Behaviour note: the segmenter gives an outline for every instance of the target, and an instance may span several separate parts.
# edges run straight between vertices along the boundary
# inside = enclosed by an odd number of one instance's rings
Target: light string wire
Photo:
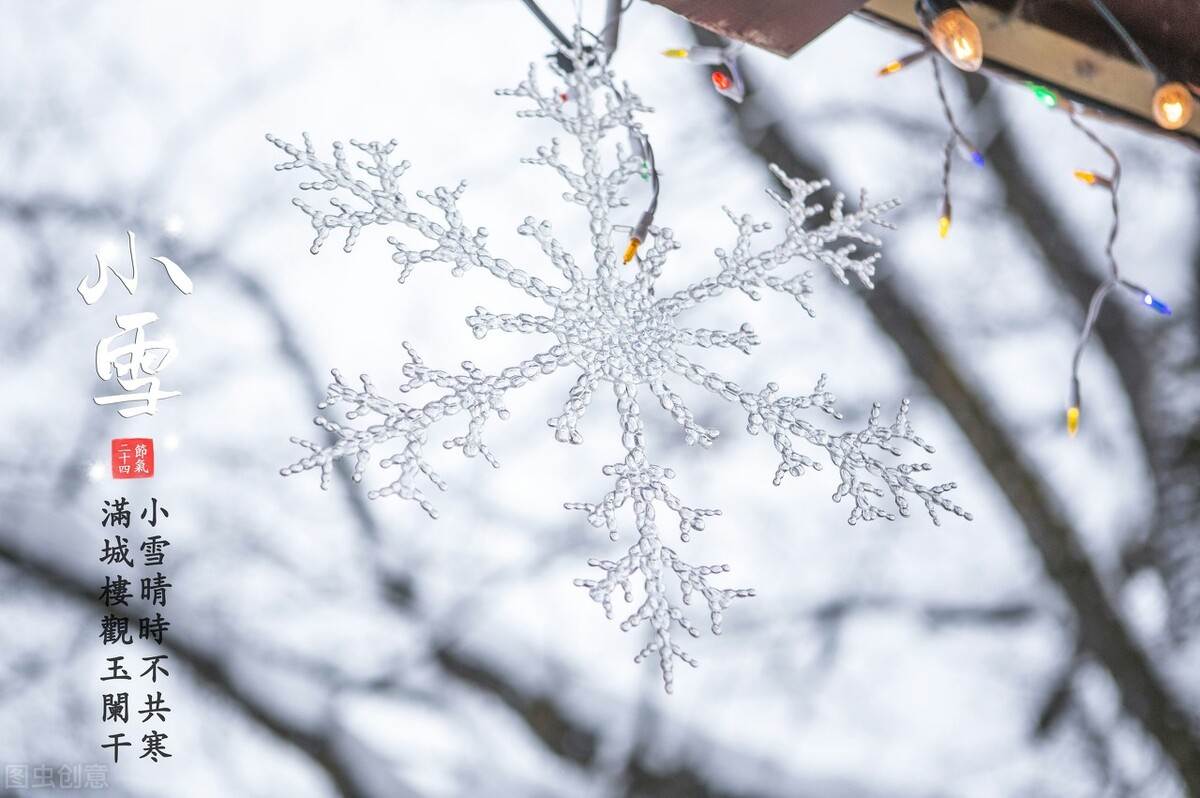
[[[1125,27],[1102,0],[1090,0],[1092,6],[1106,23],[1121,40],[1133,57],[1142,67],[1153,75],[1157,84],[1162,85],[1168,81],[1167,75],[1152,61]],[[1195,84],[1183,83],[1187,91],[1193,96],[1200,97],[1200,92]]]
[[[1071,125],[1081,132],[1107,156],[1111,163],[1112,173],[1106,177],[1085,171],[1076,171],[1076,177],[1092,186],[1103,188],[1109,192],[1111,200],[1112,220],[1105,248],[1109,276],[1094,289],[1072,359],[1067,414],[1067,430],[1072,437],[1077,433],[1081,409],[1081,392],[1078,372],[1083,354],[1106,299],[1113,290],[1120,287],[1140,296],[1143,304],[1163,315],[1171,315],[1170,308],[1144,288],[1122,277],[1114,248],[1120,231],[1120,207],[1118,195],[1122,176],[1121,162],[1116,152],[1079,118],[1078,111],[1072,101],[1062,101]]]
[[[1164,81],[1165,77],[1161,70],[1151,61],[1133,37],[1102,0],[1090,0],[1091,4],[1106,23],[1122,41],[1136,61],[1145,69],[1153,74],[1159,83]]]
[[[958,124],[947,95],[939,58],[935,56],[931,61],[938,97],[951,133],[944,148],[941,186],[942,190],[942,201],[939,219],[939,236],[945,238],[948,234],[952,218],[952,208],[950,182],[953,155],[958,143],[971,154],[972,161],[978,166],[984,166],[984,160],[982,155]],[[918,53],[910,57],[914,60]]]
[[[1103,188],[1110,193],[1112,220],[1104,250],[1107,263],[1107,276],[1093,291],[1071,360],[1068,406],[1066,416],[1068,434],[1073,437],[1078,431],[1081,408],[1079,370],[1083,355],[1107,298],[1116,288],[1123,288],[1139,296],[1143,304],[1162,315],[1171,315],[1171,308],[1142,287],[1124,278],[1115,254],[1115,247],[1120,229],[1120,206],[1118,196],[1122,175],[1121,162],[1116,152],[1079,118],[1084,109],[1046,87],[1029,83],[1040,102],[1049,107],[1062,107],[1066,112],[1070,123],[1102,151],[1111,163],[1111,175],[1103,176],[1090,171],[1076,170],[1075,177],[1089,185]],[[938,57],[934,54],[932,65],[940,102],[951,133],[943,151],[942,187],[942,214],[939,220],[939,232],[943,238],[948,232],[952,210],[950,187],[953,152],[957,143],[970,149],[975,163],[982,165],[983,159],[959,126],[949,103]],[[1102,1],[1090,0],[1095,9],[1126,45],[1137,62],[1161,82],[1164,77]],[[925,48],[888,63],[877,72],[880,77],[894,74],[932,51],[932,44],[927,44]],[[1019,13],[1019,7],[997,24],[1008,24]],[[1195,86],[1188,88],[1195,95]]]
[[[647,239],[657,211],[661,187],[653,147],[648,136],[640,126],[627,126],[630,145],[642,157],[646,176],[650,181],[651,197],[646,209],[630,229],[629,241],[623,256],[623,263],[628,264],[636,257],[638,249]],[[582,26],[581,5],[576,3],[576,25],[578,29],[592,38],[604,55],[604,60],[600,64],[603,83],[620,102],[624,98],[606,71],[613,55],[621,18],[632,5],[633,0],[609,0],[606,23],[600,34],[596,34]],[[534,0],[521,1],[556,40],[561,50],[574,50],[574,45]],[[609,40],[613,44],[605,46]]]

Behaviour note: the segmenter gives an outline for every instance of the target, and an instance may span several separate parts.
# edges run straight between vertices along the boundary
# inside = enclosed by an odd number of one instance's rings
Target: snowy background
[[[295,142],[307,130],[324,153],[333,139],[398,139],[409,192],[467,179],[466,223],[489,228],[491,250],[549,280],[549,263],[515,228],[526,215],[547,218],[581,259],[588,234],[551,171],[517,163],[557,132],[550,122],[516,119],[520,101],[494,96],[549,50],[548,35],[515,0],[320,4],[4,2],[0,37],[0,240],[7,256],[0,318],[5,432],[0,461],[0,764],[102,763],[100,603],[102,501],[124,494],[139,509],[153,496],[168,507],[171,654],[169,760],[155,765],[128,755],[109,774],[112,794],[136,796],[603,796],[1181,796],[1197,790],[1200,697],[1197,370],[1198,158],[1180,143],[1098,124],[1126,165],[1119,255],[1130,277],[1165,297],[1177,313],[1166,321],[1118,296],[1084,359],[1085,410],[1079,438],[1068,440],[1062,422],[1069,358],[1109,225],[1107,196],[1072,180],[1073,168],[1105,168],[1103,155],[1020,86],[951,75],[951,97],[989,165],[956,164],[952,234],[936,236],[944,123],[927,63],[881,82],[873,72],[914,45],[858,19],[847,19],[789,61],[752,51],[745,58],[752,95],[740,109],[714,94],[702,69],[657,54],[696,40],[682,19],[640,2],[626,14],[615,68],[658,112],[646,120],[664,182],[658,218],[683,242],[659,284],[675,289],[715,271],[714,249],[734,242],[722,205],[778,221],[762,191],[773,183],[760,152],[782,147],[847,193],[900,198],[874,299],[818,273],[815,320],[778,294],[756,303],[732,294],[702,309],[704,326],[730,330],[749,320],[763,339],[753,357],[712,349],[697,360],[748,386],[774,380],[797,394],[826,370],[852,429],[878,399],[888,414],[908,395],[918,431],[936,446],[934,481],[957,480],[956,498],[977,520],[913,518],[848,527],[828,469],[773,488],[770,440],[744,435],[745,416],[696,390],[686,394],[700,421],[724,432],[711,451],[687,450],[669,416],[647,406],[648,444],[686,502],[725,510],[686,548],[691,562],[729,562],[725,586],[753,586],[759,594],[730,608],[721,635],[690,642],[699,670],[678,666],[674,696],[664,695],[656,665],[630,663],[643,638],[621,632],[570,580],[589,575],[585,560],[625,550],[560,503],[593,500],[609,485],[599,469],[620,455],[616,416],[603,390],[583,423],[584,447],[557,445],[544,420],[558,413],[574,377],[568,371],[510,396],[512,418],[489,429],[502,468],[435,449],[436,465],[450,484],[433,522],[408,502],[372,501],[340,475],[325,493],[312,472],[282,480],[276,472],[300,455],[288,436],[307,436],[330,368],[371,375],[383,391],[401,381],[402,339],[443,369],[468,358],[493,371],[542,349],[542,340],[496,333],[478,342],[462,320],[479,304],[496,313],[537,310],[477,270],[460,279],[429,265],[400,287],[383,232],[368,231],[350,256],[334,242],[313,258],[308,220],[290,205],[298,173],[276,173],[267,131]],[[125,421],[90,398],[108,391],[91,367],[97,340],[114,332],[114,314],[153,309],[181,350],[162,387],[184,391],[150,420]],[[182,297],[146,259],[135,299],[116,284],[91,308],[73,291],[101,248],[121,244],[126,230],[137,233],[142,254],[170,256],[194,278],[195,295]],[[89,480],[112,438],[137,433],[170,443],[153,481]],[[575,4],[559,0],[546,6],[565,25]],[[602,4],[586,1],[584,21],[598,29]]]

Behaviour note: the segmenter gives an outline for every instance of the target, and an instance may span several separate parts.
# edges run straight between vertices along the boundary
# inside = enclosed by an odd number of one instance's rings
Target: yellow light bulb
[[[1075,437],[1078,431],[1080,415],[1080,410],[1078,406],[1073,406],[1067,409],[1067,430],[1070,437]]]
[[[939,237],[945,239],[948,235],[951,223],[951,219],[948,215],[944,215],[939,218]]]
[[[1074,173],[1075,178],[1089,185],[1093,185],[1097,182],[1097,178],[1095,174],[1089,171],[1083,170],[1075,170]]]
[[[929,28],[930,40],[939,51],[958,68],[964,71],[975,72],[982,66],[983,50],[982,38],[978,27],[961,8],[951,8],[938,15],[932,22]]]
[[[904,65],[901,61],[895,60],[890,62],[883,67],[879,69],[877,75],[881,77],[896,73],[902,69]]]
[[[683,48],[672,48],[662,51],[663,55],[670,58],[683,59],[688,57],[688,50]]]
[[[631,263],[636,254],[641,241],[635,237],[630,239],[629,243],[623,257],[623,263],[626,264]]]
[[[1168,82],[1159,86],[1154,93],[1152,104],[1153,115],[1156,122],[1160,127],[1169,130],[1177,130],[1187,125],[1193,115],[1194,105],[1190,92],[1184,84],[1177,82]]]

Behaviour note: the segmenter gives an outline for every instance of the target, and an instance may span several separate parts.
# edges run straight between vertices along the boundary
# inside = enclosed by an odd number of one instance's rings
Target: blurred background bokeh
[[[559,446],[548,428],[575,377],[565,373],[514,394],[489,439],[502,467],[435,449],[436,465],[450,484],[433,522],[410,503],[368,499],[341,471],[325,493],[312,472],[283,480],[277,470],[298,457],[331,367],[371,375],[382,391],[400,382],[404,339],[443,369],[468,359],[495,371],[541,349],[541,340],[496,334],[478,342],[462,320],[478,305],[513,314],[537,307],[483,275],[426,266],[400,287],[383,232],[367,232],[350,256],[334,244],[312,257],[307,219],[290,205],[297,173],[277,173],[268,131],[289,140],[398,139],[410,192],[467,179],[466,224],[489,228],[492,251],[550,280],[552,267],[516,227],[527,214],[547,219],[582,259],[589,233],[552,172],[518,163],[557,132],[550,122],[516,119],[519,101],[495,96],[551,50],[547,34],[516,0],[357,0],[348,3],[4,2],[0,35],[0,241],[6,254],[0,332],[4,366],[0,481],[0,764],[35,766],[105,762],[100,679],[111,650],[99,641],[103,501],[119,496],[167,507],[171,679],[170,759],[155,764],[126,755],[107,771],[108,791],[119,796],[807,796],[823,798],[1200,795],[1200,434],[1198,277],[1200,159],[1181,144],[1097,122],[1125,163],[1120,257],[1129,276],[1167,298],[1176,312],[1166,320],[1117,296],[1084,359],[1085,421],[1074,441],[1062,429],[1068,364],[1088,294],[1102,275],[1108,197],[1074,182],[1072,169],[1105,166],[1102,154],[1019,85],[951,74],[951,99],[989,166],[956,170],[954,231],[942,241],[936,231],[945,126],[927,64],[880,82],[873,73],[912,43],[850,17],[788,61],[750,50],[744,58],[750,94],[742,107],[714,95],[703,70],[660,57],[662,48],[694,43],[696,32],[666,10],[636,2],[625,17],[615,68],[657,112],[645,120],[664,181],[658,217],[684,243],[659,283],[676,289],[714,271],[713,249],[734,242],[722,205],[772,220],[767,159],[846,191],[901,198],[873,295],[818,274],[815,320],[784,297],[727,297],[696,312],[703,326],[727,330],[749,320],[763,340],[753,357],[710,349],[699,361],[749,386],[773,380],[797,394],[827,370],[851,430],[874,403],[912,398],[914,425],[939,451],[929,458],[976,520],[925,517],[847,526],[829,469],[774,487],[770,441],[747,436],[738,410],[696,390],[686,395],[699,420],[724,432],[711,451],[686,449],[670,416],[646,409],[649,445],[687,503],[724,509],[688,547],[689,561],[730,563],[726,584],[758,590],[728,611],[722,635],[691,642],[700,669],[678,667],[674,696],[665,695],[654,663],[631,664],[641,632],[622,633],[571,579],[589,575],[585,560],[624,551],[561,502],[595,500],[609,485],[599,469],[621,454],[614,410],[602,392],[585,419],[583,447]],[[134,421],[96,405],[95,344],[132,310],[154,310],[180,350],[162,385],[184,393]],[[134,298],[116,284],[91,308],[74,291],[102,247],[122,245],[127,229],[138,234],[142,279]],[[151,435],[160,446],[154,480],[92,479],[113,437]],[[195,280],[193,296],[178,294],[148,256],[169,256]],[[576,4],[558,0],[545,6],[567,25]],[[603,4],[583,0],[585,23],[600,25]]]

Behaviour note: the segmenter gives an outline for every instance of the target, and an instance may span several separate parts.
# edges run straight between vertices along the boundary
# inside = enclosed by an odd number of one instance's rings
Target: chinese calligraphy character
[[[167,341],[146,341],[144,327],[159,319],[153,311],[117,316],[116,322],[121,332],[100,340],[96,350],[96,373],[102,380],[109,381],[115,374],[118,383],[127,393],[93,398],[96,404],[103,405],[144,400],[144,405],[119,409],[119,414],[126,418],[144,414],[153,415],[157,412],[157,401],[181,395],[179,391],[160,391],[157,373],[175,358],[175,347]],[[113,341],[132,331],[135,337],[131,344],[112,349]],[[140,388],[147,388],[143,393],[129,393]]]
[[[131,522],[131,514],[128,508],[128,500],[123,497],[111,501],[107,500],[103,501],[104,506],[102,524],[102,528],[111,525],[115,527],[119,525],[128,528]]]
[[[131,644],[133,641],[128,630],[129,619],[110,614],[102,619],[102,630],[100,635],[105,645],[112,643]]]
[[[146,670],[139,675],[142,676],[150,675],[152,682],[156,683],[159,672],[164,676],[169,676],[169,672],[160,665],[160,661],[169,659],[167,655],[154,655],[156,656],[144,657],[141,659],[150,663]]]
[[[101,748],[113,748],[113,759],[114,763],[119,762],[119,751],[120,747],[130,747],[133,745],[128,742],[123,742],[124,733],[117,733],[108,735],[112,742],[100,745]]]
[[[104,694],[102,700],[103,700],[102,711],[102,721],[127,722],[129,718],[128,703],[128,693],[120,693],[116,694]]]
[[[148,522],[151,527],[155,527],[157,523],[159,508],[157,498],[152,497],[151,504],[151,508],[143,509],[140,518],[147,521],[147,512],[151,513]],[[161,511],[163,518],[169,518],[169,513],[164,506]]]
[[[121,664],[125,656],[116,656],[107,658],[109,664],[109,671],[110,675],[101,677],[100,681],[119,680],[131,680],[131,677]]]
[[[142,639],[152,639],[157,643],[161,645],[163,635],[170,625],[170,622],[163,618],[160,613],[156,613],[154,619],[146,618],[141,618],[139,624],[139,637]],[[162,673],[166,674],[165,669]]]
[[[96,254],[98,273],[96,282],[89,286],[86,277],[78,283],[77,290],[87,305],[92,305],[104,295],[108,286],[108,276],[110,271],[117,277],[130,295],[134,295],[137,287],[138,277],[135,234],[131,231],[127,231],[130,257],[131,274],[129,278],[123,277],[112,265],[105,264],[100,253]],[[188,295],[192,293],[193,283],[183,269],[169,259],[162,257],[151,258],[163,266],[168,276],[181,293]]]
[[[99,561],[109,564],[114,564],[123,563],[132,568],[134,564],[129,557],[128,543],[128,539],[119,536],[115,536],[115,543],[110,546],[109,540],[105,537],[103,552]]]
[[[119,606],[128,606],[128,599],[131,595],[128,589],[131,583],[122,576],[118,575],[115,580],[105,576],[105,584],[100,593],[100,599],[104,601],[106,607]]]
[[[150,535],[140,546],[140,550],[145,553],[144,560],[144,564],[148,566],[162,566],[164,557],[164,548],[170,545],[170,542],[158,535]]]
[[[168,582],[162,573],[158,572],[155,577],[143,577],[141,580],[141,597],[143,601],[149,601],[152,606],[165,606],[166,600],[167,589],[174,586]]]
[[[144,708],[137,711],[144,716],[142,722],[147,722],[153,717],[157,716],[159,720],[165,722],[166,718],[164,713],[168,713],[172,710],[164,704],[164,700],[160,691],[156,691],[154,695],[147,694],[146,703]]]
[[[144,753],[138,758],[144,758],[148,757],[154,762],[158,762],[159,757],[169,757],[173,756],[164,749],[162,742],[169,736],[156,731],[152,731],[142,737],[144,748]]]

